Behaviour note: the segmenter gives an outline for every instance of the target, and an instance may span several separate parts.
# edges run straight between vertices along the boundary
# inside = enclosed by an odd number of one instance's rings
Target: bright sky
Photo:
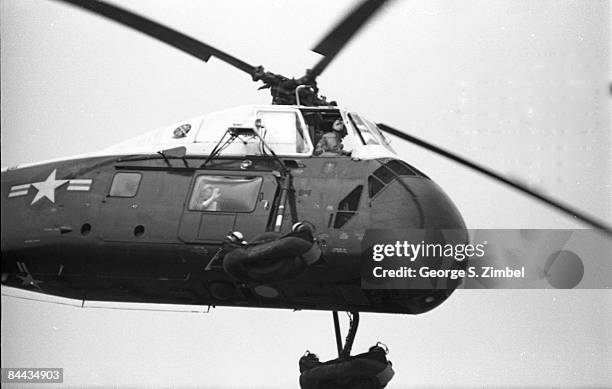
[[[610,39],[610,6],[608,1],[420,1],[394,1],[343,51],[319,80],[322,93],[376,121],[384,122],[453,150],[523,181],[605,220],[611,222]],[[212,58],[208,65],[144,36],[54,1],[0,1],[2,167],[96,150],[182,119],[242,104],[267,103],[270,99],[244,74]],[[298,387],[297,361],[307,348],[327,360],[334,357],[333,327],[330,313],[218,308],[207,314],[133,312],[77,308],[2,297],[2,367],[65,367],[66,383],[75,386],[127,386]],[[437,387],[612,386],[612,293],[603,291],[474,291],[461,291],[436,310],[420,316],[363,315],[354,351],[359,352],[380,340],[389,346],[397,375],[388,387]],[[308,50],[351,5],[350,1],[285,2],[277,0],[206,2],[129,0],[120,3],[268,70],[298,77],[319,58]],[[577,223],[506,188],[395,139],[393,145],[401,155],[440,184],[458,206],[470,228],[582,228]]]

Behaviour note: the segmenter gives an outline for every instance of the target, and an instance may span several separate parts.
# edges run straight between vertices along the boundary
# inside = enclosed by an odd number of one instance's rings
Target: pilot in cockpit
[[[343,148],[342,140],[347,134],[347,132],[343,122],[341,119],[338,119],[333,122],[331,129],[328,132],[324,133],[320,139],[317,143],[314,153],[314,155],[320,155],[325,152],[330,153],[341,155],[350,155],[350,152],[344,151]]]

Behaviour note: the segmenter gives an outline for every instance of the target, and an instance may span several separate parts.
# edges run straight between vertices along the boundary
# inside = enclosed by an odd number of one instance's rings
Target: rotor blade
[[[365,0],[349,14],[316,45],[313,51],[324,56],[308,73],[314,78],[320,75],[335,57],[347,43],[357,32],[380,8],[387,0]]]
[[[560,211],[574,217],[606,234],[612,238],[612,227],[596,220],[585,214],[581,211],[559,202],[543,194],[537,192],[518,182],[508,179],[493,171],[468,160],[451,152],[438,147],[425,141],[400,131],[384,124],[380,123],[378,125],[383,131],[443,156],[465,166],[512,187],[555,208]]]
[[[255,73],[255,67],[245,62],[226,53],[184,34],[144,17],[122,8],[102,1],[92,0],[58,0],[103,16],[125,26],[132,28],[189,54],[206,62],[213,56],[251,75]]]

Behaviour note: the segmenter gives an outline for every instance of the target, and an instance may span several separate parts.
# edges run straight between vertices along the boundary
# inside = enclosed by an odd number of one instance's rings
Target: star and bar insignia
[[[47,198],[51,203],[55,203],[55,190],[68,183],[66,191],[73,191],[86,192],[90,190],[93,180],[91,179],[56,179],[57,169],[54,169],[44,181],[23,184],[12,186],[9,191],[8,196],[10,198],[25,196],[29,194],[31,188],[38,190],[30,204],[32,205],[44,198]]]

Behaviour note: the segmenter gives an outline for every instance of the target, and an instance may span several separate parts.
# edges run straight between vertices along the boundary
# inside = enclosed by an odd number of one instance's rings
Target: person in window
[[[204,199],[200,204],[200,209],[208,211],[214,211],[218,210],[218,203],[217,198],[218,200],[221,194],[219,188],[214,186],[210,184],[206,184],[203,188],[202,192],[202,196]]]
[[[333,124],[331,130],[322,135],[321,139],[317,143],[314,153],[315,155],[319,155],[326,152],[342,155],[348,155],[349,153],[343,151],[343,147],[342,140],[346,134],[346,130],[343,123],[341,119],[337,119]]]

